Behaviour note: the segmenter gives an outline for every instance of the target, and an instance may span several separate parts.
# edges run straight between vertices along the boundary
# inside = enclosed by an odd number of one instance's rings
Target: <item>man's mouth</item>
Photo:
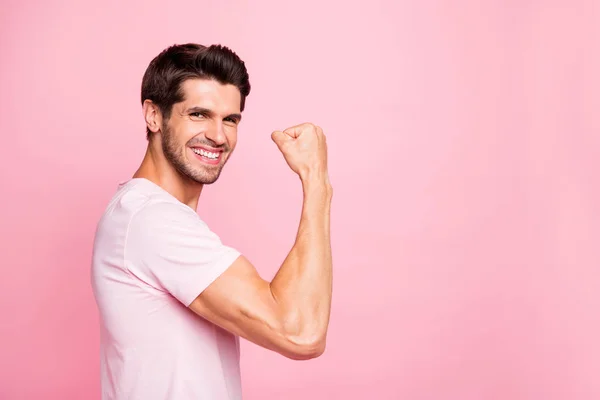
[[[192,150],[200,160],[210,164],[217,164],[220,160],[222,153],[221,151],[214,152],[200,148],[192,148]]]

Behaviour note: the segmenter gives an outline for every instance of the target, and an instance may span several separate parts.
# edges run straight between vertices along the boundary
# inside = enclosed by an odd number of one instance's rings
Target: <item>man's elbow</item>
[[[307,360],[319,357],[325,352],[328,327],[328,323],[323,323],[319,318],[309,317],[303,317],[298,313],[287,314],[285,319],[281,319],[277,335],[280,340],[280,353],[286,357],[295,360]]]
[[[292,345],[290,345],[283,355],[294,360],[308,360],[320,357],[325,352],[326,346],[326,338],[324,335],[319,337],[306,340],[291,340]]]

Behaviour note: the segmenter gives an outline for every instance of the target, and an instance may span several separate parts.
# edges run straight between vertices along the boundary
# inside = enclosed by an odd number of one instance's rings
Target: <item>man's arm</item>
[[[303,189],[303,205],[297,236],[293,246],[271,283],[261,279],[253,265],[242,255],[218,278],[193,301],[190,308],[199,315],[231,332],[292,359],[307,359],[319,356],[324,350],[330,314],[332,291],[332,262],[330,240],[330,210],[332,191],[327,172],[327,155],[325,138],[321,129],[310,124],[305,124],[275,133],[271,136],[282,152],[288,164],[300,177]]]

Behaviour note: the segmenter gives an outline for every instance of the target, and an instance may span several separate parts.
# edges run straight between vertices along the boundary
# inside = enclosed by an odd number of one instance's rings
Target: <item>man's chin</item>
[[[197,181],[197,182],[202,184],[205,185],[211,185],[217,181],[218,179],[217,177],[216,179],[205,181]]]
[[[205,166],[207,165],[197,166],[193,166],[189,164],[186,169],[182,170],[189,179],[199,184],[208,185],[212,184],[216,182],[220,176],[222,171],[223,165]]]
[[[212,174],[208,176],[206,175],[198,175],[192,178],[192,179],[198,183],[205,185],[210,185],[214,183],[219,179],[220,175],[220,170],[219,173],[215,175],[216,174]]]

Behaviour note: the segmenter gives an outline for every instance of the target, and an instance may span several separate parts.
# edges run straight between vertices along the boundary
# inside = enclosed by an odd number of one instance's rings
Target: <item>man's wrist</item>
[[[328,174],[325,172],[314,172],[308,171],[300,176],[301,181],[303,189],[305,194],[318,193],[326,196],[331,198],[333,190],[329,180]]]

